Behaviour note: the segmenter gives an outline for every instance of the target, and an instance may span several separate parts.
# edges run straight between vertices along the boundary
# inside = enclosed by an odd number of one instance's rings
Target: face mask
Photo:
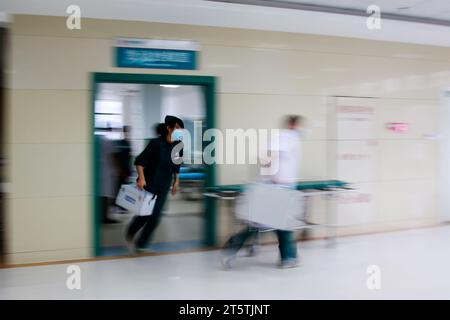
[[[172,140],[175,141],[182,141],[183,139],[183,130],[179,129],[177,129],[173,131],[172,136]]]

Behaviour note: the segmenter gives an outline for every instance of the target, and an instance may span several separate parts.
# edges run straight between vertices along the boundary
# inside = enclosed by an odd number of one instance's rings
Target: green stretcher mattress
[[[335,188],[346,188],[349,184],[345,182],[337,180],[316,180],[312,181],[302,181],[297,183],[296,190],[311,190],[313,189],[318,190],[325,190]],[[245,185],[236,184],[234,185],[224,185],[206,188],[208,192],[221,193],[225,193],[232,192],[241,193],[245,191]]]

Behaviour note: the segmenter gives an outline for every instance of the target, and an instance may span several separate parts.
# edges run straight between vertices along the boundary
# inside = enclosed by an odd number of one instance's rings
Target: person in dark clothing
[[[155,132],[158,137],[162,136],[160,135],[165,135],[166,133],[167,128],[166,127],[165,123],[160,123],[156,125],[155,126]]]
[[[130,126],[123,126],[123,139],[117,141],[116,146],[116,156],[118,161],[119,169],[119,180],[118,189],[120,189],[121,185],[128,183],[128,180],[131,174],[131,153],[132,149],[130,140],[129,139],[130,130]]]
[[[130,249],[137,252],[147,252],[145,248],[153,232],[159,224],[162,215],[162,211],[170,189],[172,186],[172,195],[176,194],[179,183],[179,177],[180,163],[172,154],[173,149],[181,142],[172,140],[172,135],[175,130],[185,128],[181,119],[171,116],[166,116],[164,125],[158,125],[158,129],[159,137],[152,139],[142,153],[136,158],[134,163],[138,173],[137,186],[141,189],[145,190],[157,196],[155,204],[151,215],[143,216],[135,216],[128,227],[126,235],[126,240]],[[135,243],[134,241],[137,232],[142,229],[141,232]],[[180,149],[178,145],[176,150]]]

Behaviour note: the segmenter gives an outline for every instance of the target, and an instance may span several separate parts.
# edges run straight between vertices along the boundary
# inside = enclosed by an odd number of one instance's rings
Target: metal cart
[[[294,226],[292,230],[307,230],[319,228],[326,228],[326,234],[327,246],[332,246],[336,245],[337,230],[337,222],[336,205],[335,201],[340,194],[356,190],[350,187],[349,183],[337,180],[309,180],[307,181],[299,181],[296,185],[296,190],[301,191],[304,198],[302,214],[299,218],[298,226]],[[224,201],[231,212],[235,213],[236,201],[245,191],[246,185],[223,185],[221,186],[211,187],[206,189],[205,196],[214,198],[221,201]],[[326,222],[322,224],[311,223],[311,201],[313,197],[321,197],[325,199],[327,204],[326,215]],[[247,245],[248,255],[254,255],[259,243],[259,235],[253,240],[255,241]],[[258,229],[257,235],[262,232],[274,231],[274,228],[261,228],[257,225],[255,225],[248,221],[241,221],[239,222]]]

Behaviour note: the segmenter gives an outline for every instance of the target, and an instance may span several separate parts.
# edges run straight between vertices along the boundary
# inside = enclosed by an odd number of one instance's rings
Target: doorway
[[[180,117],[185,122],[185,131],[194,137],[194,130],[206,130],[215,126],[215,78],[206,76],[156,75],[114,73],[93,73],[92,111],[93,145],[93,180],[94,256],[114,256],[127,254],[124,236],[126,227],[134,215],[114,204],[115,197],[121,184],[135,184],[137,174],[133,165],[134,158],[144,149],[150,139],[156,137],[155,125],[161,122],[167,114]],[[215,245],[215,215],[213,203],[203,197],[203,189],[215,185],[215,171],[213,165],[204,165],[202,158],[202,144],[191,143],[191,148],[185,148],[183,157],[184,161],[180,171],[180,192],[175,196],[170,196],[164,208],[164,213],[159,226],[153,236],[149,249],[156,252],[185,251]],[[119,178],[116,171],[111,171],[113,167],[106,165],[105,159],[117,159],[118,147],[128,140],[129,152],[129,173],[125,179]]]

